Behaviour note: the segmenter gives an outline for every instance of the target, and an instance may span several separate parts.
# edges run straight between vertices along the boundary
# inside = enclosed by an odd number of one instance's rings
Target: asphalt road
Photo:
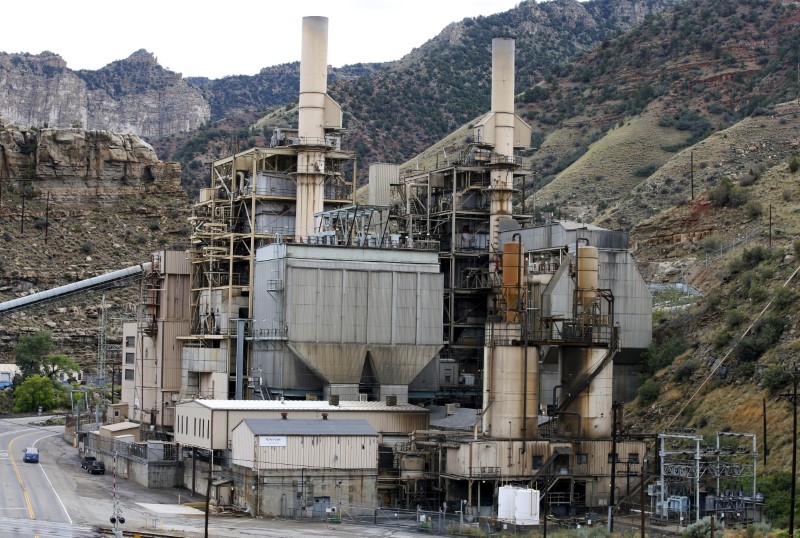
[[[43,456],[39,464],[23,462],[23,449],[27,447],[41,447],[63,431],[63,427],[34,428],[28,424],[32,419],[0,420],[0,482],[3,486],[0,490],[0,526],[3,530],[3,536],[16,537],[79,537],[92,535],[91,527],[76,525],[63,502],[62,497],[52,482],[53,478],[63,487],[62,473],[58,469],[58,463]]]
[[[122,528],[126,531],[164,532],[166,536],[204,537],[204,513],[183,507],[182,503],[204,501],[203,497],[190,495],[187,489],[150,489],[120,478],[114,479],[112,466],[107,466],[105,475],[90,475],[81,468],[77,449],[62,441],[63,426],[37,427],[38,417],[26,418],[0,419],[0,534],[4,538],[70,538],[99,537],[98,526],[110,527],[109,518],[114,514],[114,500],[116,496],[120,513],[126,520]],[[361,536],[404,538],[419,537],[412,530],[394,526],[359,525],[343,523],[339,525],[278,519],[253,519],[249,517],[221,517],[211,514],[209,522],[209,537],[320,537],[331,538]],[[23,448],[33,446],[40,449],[40,463],[23,463]]]

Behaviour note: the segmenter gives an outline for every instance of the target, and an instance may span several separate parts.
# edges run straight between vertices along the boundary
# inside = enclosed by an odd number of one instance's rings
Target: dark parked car
[[[87,472],[91,474],[105,474],[105,465],[103,461],[98,460],[94,459],[96,460],[90,462],[87,466]]]
[[[92,456],[85,456],[81,458],[81,468],[84,469],[88,469],[88,466],[92,463],[90,462],[96,461],[96,458]]]

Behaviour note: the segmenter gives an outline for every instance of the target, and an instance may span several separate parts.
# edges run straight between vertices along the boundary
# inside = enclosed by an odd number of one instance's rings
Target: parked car
[[[32,447],[28,447],[23,450],[24,454],[23,459],[24,462],[37,463],[39,462],[39,452],[38,448]]]
[[[87,467],[87,472],[91,474],[105,474],[105,465],[103,461],[98,460],[94,459],[96,460],[90,462]]]
[[[92,456],[85,456],[81,458],[81,468],[84,469],[88,469],[88,466],[92,463],[90,462],[96,461],[96,458]]]

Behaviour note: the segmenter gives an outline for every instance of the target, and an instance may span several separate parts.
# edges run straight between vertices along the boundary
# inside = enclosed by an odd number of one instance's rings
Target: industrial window
[[[132,369],[125,369],[125,373],[124,376],[125,380],[134,380],[134,370]]]
[[[608,456],[608,462],[609,464],[613,463],[613,458],[614,454],[613,453],[609,453]],[[616,457],[616,461],[618,464],[620,460],[619,455],[617,452]]]
[[[576,464],[580,465],[589,463],[588,462],[588,454],[584,453],[577,453],[576,456]]]
[[[193,421],[193,434],[196,438],[197,434],[197,418],[195,417]]]
[[[538,469],[542,467],[543,463],[543,456],[541,455],[533,455],[532,458],[532,468],[534,469]]]
[[[629,453],[628,458],[628,463],[637,464],[639,463],[639,454],[637,453]]]
[[[128,347],[134,347],[135,345],[135,337],[133,336],[129,336],[125,337],[125,346]]]
[[[125,356],[125,360],[126,364],[134,364],[134,353],[130,352],[126,352]]]

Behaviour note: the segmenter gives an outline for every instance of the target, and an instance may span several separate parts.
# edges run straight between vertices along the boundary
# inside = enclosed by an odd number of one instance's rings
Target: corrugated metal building
[[[272,244],[258,250],[256,259],[251,372],[261,390],[272,395],[303,396],[309,394],[326,399],[333,395],[345,400],[396,398],[399,403],[408,402],[408,385],[434,357],[442,345],[442,303],[443,277],[439,271],[437,252],[431,251],[357,248],[318,245]]]
[[[233,429],[232,460],[234,475],[233,504],[249,508],[254,516],[277,514],[283,517],[308,517],[323,518],[332,507],[347,506],[349,512],[362,510],[367,513],[377,505],[377,477],[379,434],[364,420],[323,420],[294,419],[244,419]]]
[[[182,365],[183,342],[179,337],[189,333],[190,301],[190,267],[184,250],[167,250],[153,253],[151,269],[145,274],[141,298],[144,315],[136,322],[125,323],[123,329],[123,354],[121,400],[129,404],[132,420],[164,427],[174,426],[174,406],[185,383]]]
[[[393,443],[398,440],[406,440],[409,433],[415,430],[424,430],[428,428],[429,410],[410,404],[387,405],[383,402],[365,402],[343,401],[338,405],[333,405],[326,401],[284,401],[210,400],[198,399],[178,404],[174,440],[182,445],[195,447],[206,450],[226,450],[231,446],[233,429],[244,419],[280,419],[285,412],[288,419],[322,419],[324,413],[333,421],[344,419],[351,420],[365,420],[373,429],[381,434],[386,443]]]
[[[619,329],[620,349],[613,361],[614,390],[613,401],[629,401],[635,397],[642,353],[648,346],[652,338],[652,296],[630,253],[628,232],[607,230],[596,226],[568,221],[558,221],[535,227],[505,231],[500,234],[501,243],[521,241],[523,248],[526,272],[549,277],[544,280],[540,303],[529,305],[531,316],[572,317],[574,285],[572,274],[576,245],[580,240],[598,249],[599,277],[597,288],[610,290],[613,296],[614,323]],[[550,352],[542,358],[540,392],[543,404],[551,403],[547,398],[561,382],[554,347]]]

